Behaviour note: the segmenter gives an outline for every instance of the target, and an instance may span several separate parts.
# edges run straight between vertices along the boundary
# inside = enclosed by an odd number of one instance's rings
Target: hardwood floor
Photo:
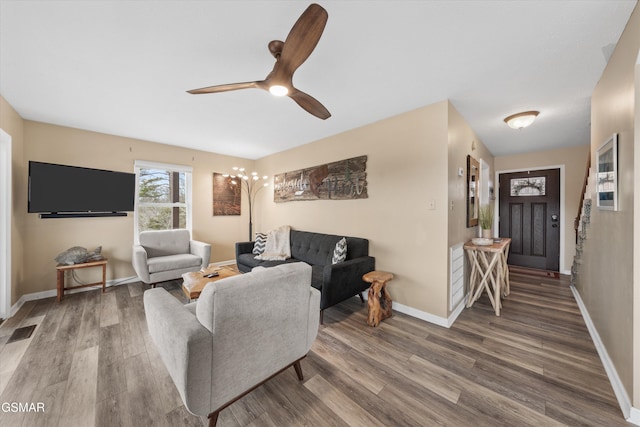
[[[306,381],[298,382],[293,368],[274,378],[220,413],[218,426],[470,426],[545,426],[564,425],[609,426],[626,425],[608,380],[568,286],[567,277],[553,278],[511,273],[512,294],[503,302],[502,317],[496,317],[485,295],[471,309],[465,309],[450,330],[396,312],[376,329],[366,326],[367,309],[357,297],[325,311],[325,321],[308,357],[301,362]],[[0,410],[0,426],[206,426],[206,421],[187,412],[147,333],[142,301],[145,285],[138,283],[109,288],[104,295],[99,290],[68,295],[58,304],[53,298],[25,303],[17,315],[0,325],[0,402],[44,403],[45,412],[15,413]],[[30,339],[7,344],[7,339],[17,327],[38,325]],[[176,281],[163,284],[178,299],[185,299]]]

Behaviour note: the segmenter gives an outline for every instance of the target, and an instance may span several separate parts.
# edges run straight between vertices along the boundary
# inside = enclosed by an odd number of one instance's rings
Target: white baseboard
[[[392,307],[397,311],[442,327],[449,328],[451,327],[464,308],[464,299],[451,314],[448,318],[434,315],[399,303],[393,302]]]
[[[25,302],[35,300],[43,299],[57,296],[57,289],[50,290],[32,293],[22,295],[15,304],[11,307],[10,316],[11,317],[16,314],[19,309],[23,306]],[[127,278],[108,280],[105,285],[107,287],[117,286],[135,282],[140,280],[137,276],[132,276]],[[65,294],[70,294],[95,290],[100,289],[100,285],[89,287],[81,288],[65,291]]]
[[[640,426],[640,408],[631,407],[630,416],[625,420],[633,424]]]
[[[13,317],[17,312],[27,301],[43,299],[57,296],[57,289],[49,290],[22,295],[15,304],[11,307],[8,318]],[[105,285],[108,287],[131,283],[141,280],[136,276],[132,276],[127,278],[108,280]],[[101,286],[98,285],[94,287],[81,288],[65,291],[65,294],[69,294],[94,290],[99,288]],[[211,263],[218,266],[231,265],[236,263],[235,259]]]
[[[462,301],[451,314],[448,318],[437,316],[399,303],[395,301],[392,301],[392,309],[415,318],[447,328],[451,327],[464,308],[464,301],[466,301],[466,295]],[[368,296],[367,292],[363,292],[364,299],[368,301]]]
[[[572,285],[570,288],[579,307],[584,320],[606,372],[615,394],[624,417],[627,421],[640,426],[640,409],[631,406],[631,402],[612,361],[602,341],[583,301],[577,289]]]
[[[57,289],[50,290],[32,293],[22,295],[16,303],[12,306],[8,317],[13,317],[17,312],[27,301],[43,299],[57,296]],[[136,276],[127,277],[127,278],[108,280],[106,283],[106,287],[116,286],[135,282],[141,280]],[[94,290],[101,288],[98,284],[97,286],[84,288],[74,289],[65,292],[65,294],[70,294]],[[235,264],[236,260],[228,260],[224,261],[218,262],[212,264],[219,266]]]

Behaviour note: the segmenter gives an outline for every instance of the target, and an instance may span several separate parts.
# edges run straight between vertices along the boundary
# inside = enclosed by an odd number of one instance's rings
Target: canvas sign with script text
[[[347,200],[368,198],[367,190],[366,171],[367,155],[357,157],[276,175],[274,177],[274,202],[282,202],[312,200]]]

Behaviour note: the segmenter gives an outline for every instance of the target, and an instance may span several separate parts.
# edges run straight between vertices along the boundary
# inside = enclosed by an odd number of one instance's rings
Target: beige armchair
[[[320,292],[311,286],[311,267],[304,263],[290,263],[267,269],[259,267],[252,272],[223,279],[207,284],[197,302],[183,305],[163,288],[151,289],[144,292],[144,308],[150,335],[187,409],[195,415],[209,416],[209,426],[215,426],[219,412],[277,374],[292,366],[302,382],[301,360],[305,357],[316,337],[319,324]]]
[[[139,234],[139,245],[133,245],[132,265],[139,278],[144,282],[153,284],[164,281],[178,279],[185,273],[206,268],[209,264],[211,252],[211,245],[191,239],[189,230],[183,229],[173,229],[175,230],[145,231]]]

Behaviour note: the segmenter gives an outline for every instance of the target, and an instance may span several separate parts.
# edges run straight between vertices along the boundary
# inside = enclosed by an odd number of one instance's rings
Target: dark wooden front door
[[[559,271],[560,211],[560,169],[549,169],[524,172],[499,174],[499,235],[513,239],[509,251],[508,264],[554,271]]]

